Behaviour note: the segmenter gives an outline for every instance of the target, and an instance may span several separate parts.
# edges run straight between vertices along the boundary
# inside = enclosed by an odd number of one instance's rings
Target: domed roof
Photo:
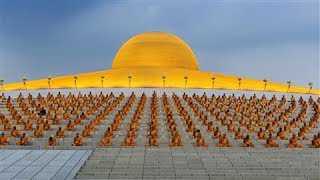
[[[168,33],[160,32],[144,32],[133,37],[124,43],[117,53],[115,57],[112,65],[112,69],[117,69],[139,67],[166,67],[181,68],[195,70],[199,70],[198,63],[196,58],[190,47],[182,40],[176,36]]]

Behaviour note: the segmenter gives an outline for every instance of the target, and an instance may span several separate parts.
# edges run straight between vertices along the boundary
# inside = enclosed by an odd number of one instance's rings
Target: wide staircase
[[[122,148],[111,147],[109,148],[100,148],[95,150],[77,174],[75,179],[172,179],[251,179],[320,179],[319,154],[320,150],[302,149],[277,149],[255,148],[248,149],[240,148],[210,148],[180,147],[176,148],[164,147],[158,147],[154,148],[146,147]]]

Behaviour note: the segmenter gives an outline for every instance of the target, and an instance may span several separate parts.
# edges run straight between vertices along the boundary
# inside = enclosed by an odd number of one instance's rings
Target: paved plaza
[[[61,180],[64,179],[72,179],[87,159],[92,152],[93,151],[77,150],[0,150],[0,180],[13,179],[36,179],[40,180],[51,179]]]

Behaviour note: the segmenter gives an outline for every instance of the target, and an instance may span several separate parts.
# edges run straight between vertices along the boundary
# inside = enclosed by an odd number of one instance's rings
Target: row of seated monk
[[[111,146],[111,138],[113,138],[113,133],[110,127],[102,138],[99,144],[101,146]],[[302,148],[303,146],[299,141],[295,134],[289,139],[288,148]],[[226,134],[223,134],[219,139],[217,147],[232,147]],[[271,148],[280,146],[274,137],[270,134],[266,141],[265,147]],[[132,133],[128,133],[122,146],[135,146],[134,140],[134,136]],[[17,145],[30,145],[28,136],[24,132],[16,144]],[[311,148],[320,148],[320,133],[317,135],[315,135],[311,142]],[[83,146],[83,138],[78,132],[71,145],[76,146]],[[148,136],[149,140],[146,146],[158,146],[156,139],[157,135],[149,134]],[[242,147],[254,147],[254,144],[248,134],[243,140]],[[172,147],[177,147],[182,146],[181,141],[181,136],[180,141],[176,139],[180,135],[174,135],[174,137],[169,145]],[[197,135],[197,140],[195,144],[196,147],[208,147],[208,146],[203,139],[201,141],[201,135]],[[57,146],[58,144],[56,140],[59,136],[50,136],[46,145],[52,146]],[[9,140],[8,142],[9,137],[2,133],[0,137],[0,145],[9,145]]]
[[[270,101],[266,101],[265,97],[258,99],[254,96],[248,100],[243,96],[237,99],[233,96],[228,98],[224,96],[216,98],[213,96],[210,101],[204,94],[201,98],[194,95],[193,99],[185,94],[184,94],[182,98],[193,112],[195,116],[199,116],[199,121],[203,121],[203,124],[208,127],[208,131],[212,132],[214,130],[219,132],[219,128],[215,128],[212,121],[209,121],[205,112],[200,110],[199,105],[203,106],[211,115],[215,116],[216,120],[221,122],[222,125],[227,125],[230,132],[235,132],[235,125],[232,123],[239,121],[239,125],[247,126],[249,133],[255,132],[254,121],[256,126],[264,126],[264,122],[261,123],[261,119],[255,120],[259,113],[269,111],[267,115],[263,118],[267,118],[266,122],[272,122],[273,125],[267,124],[266,129],[269,133],[273,133],[273,127],[279,127],[279,123],[285,123],[284,130],[283,132],[280,126],[278,134],[282,138],[287,138],[282,135],[291,132],[291,127],[295,127],[299,126],[299,123],[303,123],[298,136],[304,140],[308,139],[303,135],[308,132],[310,127],[313,128],[317,128],[316,124],[319,118],[319,109],[317,104],[309,97],[309,104],[312,105],[315,112],[308,125],[302,120],[306,116],[306,112],[308,105],[301,97],[298,102],[303,105],[297,118],[289,122],[287,119],[291,115],[297,110],[297,103],[294,98],[291,98],[291,105],[286,109],[284,108],[286,100],[283,96],[279,105],[276,104],[276,99],[274,96]],[[178,96],[174,94],[172,97],[186,128],[187,132],[192,132],[195,139],[196,137],[196,146],[207,146],[201,135],[200,130],[195,127],[195,123],[190,117],[187,110],[188,107],[185,107]],[[146,99],[145,94],[143,94],[140,99],[139,108],[137,108],[135,116],[129,126],[128,132],[123,144],[125,146],[134,146],[134,139],[140,119],[141,112],[144,107]],[[172,138],[171,146],[179,146],[181,143],[181,138],[175,127],[176,125],[172,117],[172,111],[165,94],[162,97],[166,113],[167,121]],[[91,122],[91,127],[86,127],[82,134],[83,137],[90,136],[90,132],[95,130],[95,126],[100,124],[100,121],[103,120],[108,113],[117,106],[124,97],[124,95],[121,95],[111,103],[109,103],[105,111],[99,114],[95,120]],[[112,125],[111,126],[113,130],[117,131],[120,122],[127,113],[137,97],[132,93],[127,103],[116,116]],[[152,97],[151,115],[152,119],[149,125],[150,131],[156,132],[158,107],[157,102],[157,96],[155,92]],[[233,109],[234,111],[239,113],[243,116],[248,118],[249,124],[242,122],[247,120],[243,118],[238,120],[235,113],[228,110]],[[149,134],[149,142],[152,141],[154,142],[149,144],[156,144],[156,133]],[[67,130],[75,130],[71,128],[74,127],[73,122],[69,121]],[[261,127],[257,137],[263,137],[264,131]],[[240,129],[238,127],[238,137],[244,138]],[[226,119],[227,116],[232,117],[233,121],[228,122]],[[226,111],[224,111],[226,116],[221,113],[226,107],[230,108]],[[258,112],[252,116],[249,116],[251,111]],[[278,119],[275,119],[275,115],[281,113]],[[37,108],[40,112],[42,108],[38,104]],[[43,126],[49,127],[47,120]],[[85,119],[86,115],[82,112],[81,116]],[[215,105],[215,108],[210,109],[210,105]],[[199,104],[194,103],[194,98]],[[104,97],[100,93],[99,97]],[[75,98],[71,94],[70,98]],[[29,101],[33,98],[29,96]],[[24,101],[21,97],[19,101]],[[11,108],[14,108],[11,102]],[[244,108],[244,106],[248,106],[248,108]],[[216,111],[216,109],[220,109],[220,111]],[[231,103],[234,103],[232,108]],[[2,114],[2,121],[4,118]],[[97,108],[94,112],[98,110]],[[49,128],[44,128],[45,130]]]

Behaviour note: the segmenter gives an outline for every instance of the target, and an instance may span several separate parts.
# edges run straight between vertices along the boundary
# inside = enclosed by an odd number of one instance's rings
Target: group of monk
[[[307,100],[300,97],[298,101],[292,96],[289,100],[284,96],[278,100],[274,95],[269,101],[264,95],[260,99],[255,95],[248,98],[244,95],[240,97],[233,95],[212,96],[208,97],[205,93],[201,96],[194,94],[190,96],[185,94],[181,97],[173,93],[172,98],[172,105],[165,93],[161,97],[167,128],[170,133],[170,147],[182,146],[182,139],[178,131],[177,119],[173,119],[176,109],[185,130],[194,141],[195,147],[208,147],[204,134],[212,136],[213,141],[218,140],[216,147],[231,147],[230,138],[243,141],[241,147],[255,147],[254,141],[266,141],[265,146],[269,148],[280,147],[280,141],[288,141],[288,148],[302,148],[303,144],[299,141],[311,141],[311,148],[320,148],[320,133],[310,138],[310,133],[317,133],[320,113],[320,97],[316,101],[311,97]],[[102,93],[95,95],[91,93],[83,95],[81,93],[77,95],[70,93],[66,95],[59,93],[55,96],[49,92],[46,97],[39,94],[36,98],[31,95],[24,97],[20,94],[16,99],[10,97],[0,96],[3,108],[0,112],[0,125],[2,126],[0,138],[0,145],[10,145],[10,138],[18,138],[16,145],[30,145],[29,138],[42,138],[47,137],[44,132],[55,132],[48,138],[47,145],[52,146],[59,145],[56,138],[66,138],[66,131],[74,132],[75,136],[72,145],[77,146],[83,146],[83,138],[92,138],[95,131],[100,128],[101,122],[106,120],[107,115],[117,107],[125,97],[122,92],[117,98],[111,93],[106,95]],[[139,125],[148,97],[143,93],[139,99],[139,103],[129,124],[122,146],[136,146],[135,139],[139,130]],[[159,107],[157,95],[154,91],[150,100],[150,120],[148,124],[146,146],[158,146],[158,141]],[[127,115],[136,99],[136,94],[132,93],[123,107],[118,111],[109,127],[101,139],[100,146],[112,146],[113,131],[119,131],[119,126],[123,118]]]
[[[169,146],[173,147],[177,147],[182,146],[182,139],[177,128],[177,125],[175,120],[173,117],[172,107],[171,106],[168,99],[167,95],[164,93],[162,96],[162,102],[165,114],[166,120],[167,130],[171,133],[169,134],[170,138],[170,141]]]
[[[292,95],[289,106],[285,109],[286,99],[283,95],[278,105],[275,95],[269,102],[264,95],[260,100],[255,95],[248,99],[243,95],[242,97],[237,99],[234,95],[228,97],[224,96],[216,98],[214,94],[210,100],[205,94],[201,97],[195,94],[191,97],[185,94],[181,97],[187,104],[194,115],[200,117],[196,119],[201,122],[202,126],[207,126],[207,132],[213,132],[213,139],[219,139],[218,147],[230,147],[229,140],[225,134],[221,137],[222,133],[219,128],[214,125],[213,121],[208,120],[208,115],[221,125],[226,127],[228,133],[234,133],[235,139],[243,139],[242,147],[255,147],[249,135],[251,133],[257,133],[257,140],[266,140],[266,147],[279,147],[279,145],[272,136],[272,133],[275,133],[278,128],[279,130],[276,136],[283,140],[288,140],[290,148],[299,148],[303,146],[297,141],[302,140],[309,140],[307,133],[314,128],[316,129],[319,121],[319,116],[320,112],[318,104],[320,103],[320,98],[318,98],[317,103],[310,97],[308,101],[314,112],[310,119],[310,122],[307,122],[308,115],[306,115],[308,107],[308,103],[300,97],[299,102],[298,103]],[[184,118],[187,122],[188,127],[187,131],[194,131],[196,135],[198,130],[195,128],[195,124],[190,121],[190,116],[185,116]],[[245,136],[241,127],[245,127],[248,134]],[[180,114],[185,114],[188,112],[180,108]],[[298,129],[298,137],[295,136],[294,128]],[[314,136],[312,143],[317,141],[317,137]],[[300,110],[297,108],[298,104],[302,104]],[[173,95],[173,99],[179,99],[177,96]],[[199,107],[200,104],[205,111],[202,111]],[[292,138],[286,138],[291,134]],[[293,114],[297,114],[296,118]],[[260,131],[256,131],[258,127]],[[270,137],[266,137],[268,133]],[[231,120],[226,119],[231,118]]]
[[[139,122],[141,118],[141,114],[143,109],[144,109],[145,102],[144,93],[141,98],[140,101],[134,115],[132,121],[128,124],[129,126],[127,130],[127,133],[122,144],[122,146],[135,146],[136,144],[134,140],[137,134],[138,126]],[[135,94],[132,94],[129,99],[125,107],[124,106],[124,111],[123,115],[127,115],[130,108],[136,99],[136,98]]]
[[[175,94],[172,95],[172,96],[175,105],[178,110],[180,116],[183,121],[183,123],[186,127],[186,131],[192,133],[191,137],[192,139],[196,139],[196,141],[194,144],[194,146],[199,147],[208,147],[208,145],[205,141],[205,140],[202,136],[200,129],[197,129],[194,122],[191,118],[188,112],[184,107],[181,102],[180,98]]]
[[[159,106],[158,105],[158,101],[157,94],[153,92],[151,100],[150,113],[150,120],[148,123],[148,138],[146,146],[158,146],[157,139],[158,141],[158,123],[159,125],[158,118],[158,110]],[[145,99],[147,98],[145,97],[144,97]]]

